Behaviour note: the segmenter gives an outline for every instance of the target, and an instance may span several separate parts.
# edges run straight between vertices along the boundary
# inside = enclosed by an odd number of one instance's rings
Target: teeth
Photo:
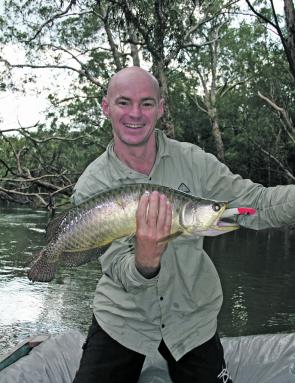
[[[139,128],[143,125],[135,124],[126,124],[124,125],[130,128]]]

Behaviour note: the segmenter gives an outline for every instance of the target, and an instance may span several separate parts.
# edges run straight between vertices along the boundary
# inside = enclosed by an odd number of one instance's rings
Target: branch
[[[182,47],[187,48],[191,47],[200,48],[204,46],[211,45],[216,42],[219,38],[220,37],[218,37],[214,39],[203,43],[198,44],[196,43],[186,43],[182,45],[184,46]]]
[[[234,83],[230,85],[231,84],[226,83],[221,87],[217,90],[217,96],[218,94],[221,98],[222,97],[233,89],[239,85],[241,85],[245,83],[245,82],[249,80],[249,78],[246,79],[242,80],[241,80]]]
[[[272,25],[277,31],[277,25],[272,22],[272,21],[267,18],[262,14],[257,11],[256,10],[250,2],[249,0],[246,0],[247,5],[248,5],[251,10],[256,16],[260,18],[266,23]]]
[[[10,173],[16,176],[19,176],[19,174],[15,173],[15,172],[4,160],[0,158],[0,163],[2,163],[6,169],[7,170],[6,174],[9,173]]]
[[[209,94],[211,93],[209,91],[204,77],[200,70],[200,69],[197,65],[196,70],[196,71],[201,81],[203,88],[205,96],[205,100],[209,100],[210,98]],[[207,106],[208,108],[208,105]]]
[[[284,165],[284,164],[273,155],[256,142],[251,139],[250,139],[253,144],[264,154],[268,156],[271,160],[275,162],[281,170],[285,173],[286,177],[290,179],[294,182],[295,182],[295,177]]]
[[[74,183],[72,183],[70,184],[60,188],[54,192],[52,193],[51,194],[52,197],[59,193],[63,193],[66,189],[71,188],[76,184]]]
[[[295,134],[295,128],[290,117],[289,116],[287,112],[284,108],[278,106],[276,103],[260,93],[261,92],[258,92],[258,96],[262,99],[266,101],[270,106],[278,112],[280,117],[285,124],[286,124],[287,128],[291,131],[292,135],[291,136],[289,132],[290,131],[286,130],[289,136],[295,144],[295,138],[294,140]],[[293,138],[292,136],[293,134],[294,136]]]
[[[74,138],[69,138],[65,137],[55,136],[50,137],[40,140],[32,137],[29,133],[22,129],[19,129],[20,133],[25,137],[29,139],[36,144],[46,143],[47,142],[55,140],[60,141],[72,142],[77,141],[84,138],[88,135],[90,135],[96,130],[94,130],[86,135],[84,135],[84,134]]]
[[[273,1],[274,0],[270,0],[272,12],[274,19],[275,19],[275,23],[270,20],[262,14],[257,11],[256,10],[252,5],[249,0],[245,0],[251,10],[255,15],[261,19],[266,23],[272,26],[277,32],[280,38],[287,60],[289,64],[290,70],[293,77],[295,80],[295,71],[294,64],[295,66],[294,60],[292,56],[292,47],[288,46],[288,42],[284,36],[278,22],[278,20]],[[288,24],[288,18],[287,20],[285,16],[286,24]]]
[[[13,132],[19,132],[21,130],[25,130],[37,127],[38,123],[39,125],[39,120],[37,123],[31,126],[26,127],[14,128],[1,130],[1,135],[2,133]]]
[[[11,142],[5,135],[1,133],[1,131],[0,130],[0,135],[2,136],[4,141],[6,141],[9,146],[10,146],[12,151],[15,158],[16,163],[17,165],[17,169],[20,175],[22,173],[22,169],[20,163],[20,157],[22,153],[28,150],[28,148],[24,147],[22,148],[17,152],[14,146]],[[8,169],[7,165],[6,168]],[[3,160],[0,161],[3,162]]]
[[[48,182],[42,181],[42,179],[47,178],[59,178],[65,175],[64,173],[55,175],[51,174],[45,175],[38,177],[32,177],[28,168],[27,174],[23,174],[20,176],[21,178],[14,179],[8,178],[2,178],[1,181],[4,182],[17,183],[24,184],[29,183],[38,185],[38,186],[46,188],[47,190],[51,190],[51,192],[29,193],[24,193],[14,189],[5,189],[2,187],[0,187],[1,190],[9,193],[9,192],[20,195],[33,196],[38,195],[36,194],[43,195],[49,195],[53,196],[59,193],[63,193],[74,185],[73,183],[66,185],[62,185],[58,186]],[[29,188],[28,184],[25,188]],[[68,191],[66,194],[68,195]]]
[[[42,176],[31,178],[25,178],[21,176],[22,178],[17,179],[9,178],[1,178],[1,181],[4,182],[13,182],[17,183],[28,182],[30,183],[31,181],[32,183],[36,181],[40,180],[44,178],[58,178],[61,176],[65,176],[65,174],[64,172],[60,174],[47,174]]]
[[[4,188],[0,186],[0,191],[1,191],[9,195],[12,194],[13,194],[25,197],[34,197],[38,199],[44,206],[46,206],[48,205],[42,196],[46,196],[49,194],[47,193],[28,193],[20,192],[15,190],[11,190]]]
[[[207,114],[208,116],[208,110],[204,109],[199,103],[197,99],[197,98],[192,97],[189,93],[188,96],[191,100],[197,107],[199,109],[203,112]]]
[[[104,11],[100,2],[98,3],[99,9],[99,13],[95,11],[93,11],[94,14],[100,18],[103,23],[106,33],[110,48],[111,51],[113,56],[114,61],[117,71],[118,71],[123,68],[120,58],[121,54],[118,49],[117,45],[115,43],[110,26],[109,25],[109,19],[110,10],[109,6],[105,12]]]
[[[223,5],[221,10],[217,12],[216,12],[211,16],[210,17],[206,16],[202,19],[196,24],[189,29],[185,35],[183,41],[186,41],[193,32],[194,32],[201,26],[212,20],[213,20],[219,15],[223,15],[226,13],[222,10],[227,8],[228,8],[235,4],[239,2],[241,0],[232,0],[234,1],[229,1],[228,3]]]
[[[148,50],[155,59],[159,59],[159,56],[157,51],[153,45],[151,41],[151,34],[149,29],[147,25],[141,17],[140,20],[133,14],[132,9],[129,8],[128,3],[126,0],[122,0],[120,1],[114,1],[112,2],[116,4],[121,8],[124,13],[126,20],[131,21],[131,22],[138,30],[141,34],[146,44]]]
[[[84,99],[88,100],[93,99],[97,100],[99,98],[96,96],[86,96],[78,95],[74,95],[74,96],[63,98],[64,99],[55,100],[55,103],[58,104],[65,103],[73,100],[80,99]]]
[[[93,83],[103,89],[105,88],[99,83],[97,79],[96,79],[92,76],[87,68],[84,63],[77,58],[74,54],[65,48],[58,46],[52,45],[48,45],[50,46],[57,50],[60,50],[68,54],[79,64],[83,71],[86,77]],[[80,71],[81,73],[83,72],[81,71]]]
[[[41,26],[32,38],[25,42],[29,43],[33,41],[41,32],[47,25],[54,22],[54,20],[55,20],[65,15],[71,9],[73,5],[76,5],[76,0],[71,0],[65,11],[56,14],[42,24]]]
[[[13,68],[21,68],[42,69],[67,69],[73,71],[77,73],[83,77],[85,77],[97,86],[101,87],[103,90],[104,88],[95,78],[90,75],[88,71],[76,69],[76,68],[66,65],[56,65],[48,64],[44,65],[24,64],[12,64],[7,60],[3,58],[0,55],[0,62],[4,62],[8,67]]]

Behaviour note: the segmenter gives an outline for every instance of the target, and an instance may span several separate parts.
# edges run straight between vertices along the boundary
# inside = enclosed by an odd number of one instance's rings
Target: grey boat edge
[[[295,333],[284,333],[280,334],[252,335],[246,336],[221,338],[225,353],[225,358],[232,378],[235,383],[295,383]],[[85,336],[77,330],[70,330],[61,334],[48,336],[41,338],[39,344],[32,348],[29,353],[0,371],[0,383],[33,383],[37,382],[48,383],[71,383],[78,368]],[[147,357],[138,383],[172,383],[169,377],[166,362],[158,352],[152,357]],[[23,342],[15,350],[19,349],[27,342]],[[224,382],[228,381],[225,376]]]

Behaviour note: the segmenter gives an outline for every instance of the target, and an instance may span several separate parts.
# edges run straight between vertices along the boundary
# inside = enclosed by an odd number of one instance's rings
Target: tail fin
[[[34,282],[36,281],[43,282],[48,282],[52,280],[56,271],[57,263],[55,262],[50,262],[48,261],[48,257],[46,253],[46,250],[42,250],[41,252],[37,254],[35,258],[32,262],[30,266],[30,269],[27,274],[29,279]]]

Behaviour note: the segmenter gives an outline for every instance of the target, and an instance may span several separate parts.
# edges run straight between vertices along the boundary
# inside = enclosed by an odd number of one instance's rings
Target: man
[[[103,275],[99,282],[95,293],[93,323],[89,331],[80,365],[74,383],[133,383],[137,382],[146,355],[153,355],[157,348],[167,361],[172,382],[191,383],[206,383],[231,382],[225,366],[222,347],[217,334],[217,318],[222,302],[222,292],[218,275],[209,257],[204,251],[202,238],[185,239],[180,237],[166,244],[157,245],[157,240],[170,233],[171,223],[171,208],[165,196],[154,192],[142,196],[138,206],[136,218],[137,225],[134,250],[128,237],[114,242],[100,258]],[[161,132],[155,129],[156,123],[165,111],[158,83],[152,75],[138,67],[124,68],[113,76],[109,84],[107,94],[101,102],[104,115],[111,120],[114,138],[104,153],[88,166],[76,185],[73,199],[76,204],[104,189],[127,183],[142,182],[160,184],[211,199],[229,201],[231,206],[250,206],[256,208],[258,213],[255,217],[240,217],[239,223],[255,229],[292,223],[295,216],[295,189],[294,185],[266,188],[233,174],[211,154],[206,153],[194,145],[169,139]]]

